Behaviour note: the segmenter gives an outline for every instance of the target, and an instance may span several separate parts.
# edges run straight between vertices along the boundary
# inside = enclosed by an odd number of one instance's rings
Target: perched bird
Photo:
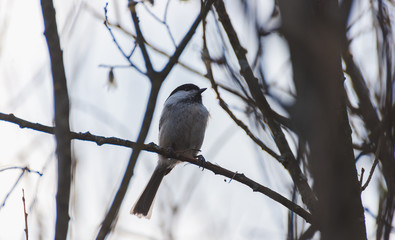
[[[202,94],[207,88],[200,88],[193,84],[185,84],[175,88],[165,102],[163,112],[162,110],[159,126],[159,146],[170,149],[175,152],[188,157],[196,157],[199,152],[203,142],[204,136],[209,114],[202,102]],[[157,165],[146,187],[132,208],[129,213],[142,217],[150,218],[152,213],[153,201],[164,176],[168,174],[180,161],[175,159],[170,159],[160,155]]]

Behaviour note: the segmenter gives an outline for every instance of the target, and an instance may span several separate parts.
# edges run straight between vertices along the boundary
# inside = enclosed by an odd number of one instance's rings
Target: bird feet
[[[193,157],[200,162],[200,167],[202,168],[202,172],[205,168],[206,162],[205,158],[201,155],[196,155],[198,156]]]

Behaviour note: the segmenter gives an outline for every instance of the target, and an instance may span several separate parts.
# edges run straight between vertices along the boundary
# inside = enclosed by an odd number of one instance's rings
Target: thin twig
[[[145,45],[145,40],[140,28],[139,21],[136,10],[136,2],[129,0],[129,5],[128,5],[135,28],[136,32],[136,41],[142,53],[146,68],[146,72],[145,74],[149,79],[151,83],[151,89],[145,113],[142,125],[141,126],[136,145],[143,145],[151,125],[159,91],[164,78],[162,80],[153,67]],[[136,163],[142,149],[138,147],[134,148],[131,155],[120,185],[117,191],[109,209],[103,221],[97,236],[96,240],[104,240],[110,232],[115,226],[115,221],[129,185],[130,181],[133,176]]]
[[[129,36],[135,40],[137,39],[136,35],[127,30],[122,26],[119,24],[112,23],[108,18],[107,20],[107,25],[114,28],[118,29],[128,36]],[[204,74],[203,74],[196,69],[183,62],[178,61],[178,65],[179,65],[185,69],[201,77],[205,77]],[[172,56],[163,50],[162,50],[158,47],[146,41],[145,42],[146,46],[163,56],[170,58]],[[84,7],[89,11],[90,11],[95,18],[105,21],[105,19],[103,19],[102,15],[97,12],[90,6],[86,3],[84,3]],[[114,66],[115,69],[118,66]],[[127,66],[130,67],[132,66]]]
[[[148,75],[155,72],[153,68],[151,60],[145,45],[145,39],[142,33],[140,28],[139,19],[136,12],[136,8],[137,2],[133,1],[134,0],[129,0],[129,7],[132,18],[134,24],[137,37],[136,41],[139,46],[144,59],[144,61]]]
[[[146,150],[143,144],[145,140],[149,130],[152,120],[153,115],[157,100],[159,90],[162,82],[153,82],[144,117],[143,121],[138,138],[137,137],[137,142],[133,142],[125,140],[119,140],[123,143],[127,142],[134,146],[133,151],[129,159],[128,166],[127,166],[121,183],[119,187],[112,203],[104,219],[101,227],[97,236],[96,240],[104,240],[108,234],[113,228],[115,225],[114,223],[118,214],[119,210],[124,198],[129,185],[129,183],[134,173],[134,168],[139,155],[141,150]],[[116,139],[117,141],[120,139]]]
[[[24,190],[22,187],[22,194],[23,192],[22,199],[24,211],[25,228],[24,230],[25,232],[25,239],[28,240],[28,215],[26,211],[25,197]]]
[[[375,155],[375,159],[371,169],[367,180],[363,186],[361,187],[361,191],[364,191],[366,189],[369,184],[371,180],[375,169],[379,161],[379,157],[381,148],[382,137],[380,137],[378,142],[377,149]],[[362,177],[361,179],[361,184],[362,182]]]
[[[360,178],[359,183],[362,189],[363,180],[363,178],[365,171],[365,170],[363,167],[361,170],[361,174]]]
[[[171,33],[169,25],[167,23],[167,19],[168,13],[170,2],[172,0],[168,0],[166,4],[165,10],[164,13],[164,20],[162,20],[166,23],[166,27],[168,31],[169,35],[170,36],[173,43],[176,48],[176,43]]]
[[[40,172],[36,170],[32,170],[26,166],[27,167],[23,167],[13,166],[14,167],[9,167],[1,169],[0,168],[0,172],[2,172],[8,170],[14,169],[18,169],[29,172],[30,173],[35,173],[39,175],[41,177],[43,174]]]
[[[216,85],[226,91],[238,97],[244,102],[250,104],[255,104],[253,100],[254,99],[248,98],[250,97],[245,97],[244,95],[233,89],[220,83],[216,82]]]
[[[6,195],[0,207],[0,209],[5,206],[6,202],[13,191],[19,182],[22,178],[25,172],[26,171],[22,171],[20,175],[18,177],[14,184]]]
[[[237,34],[228,15],[223,1],[216,1],[214,5],[220,21],[227,35],[240,66],[240,72],[247,84],[251,94],[255,100],[259,109],[262,113],[269,127],[277,147],[281,154],[280,162],[289,172],[301,195],[303,202],[306,204],[310,211],[314,212],[316,208],[317,199],[314,192],[309,185],[306,177],[301,170],[292,152],[280,125],[275,119],[274,116],[273,111],[262,92],[258,80],[255,76],[248,62],[246,55],[246,49],[242,47]]]
[[[168,0],[166,4],[164,16],[164,19],[162,20],[157,16],[149,9],[145,3],[146,2],[142,2],[143,6],[145,9],[155,20],[164,25],[167,31],[171,41],[174,47],[177,47],[177,45],[171,32],[170,27],[167,22],[167,15],[168,9],[170,2],[170,0]]]
[[[7,170],[18,169],[23,171],[21,173],[14,184],[6,195],[2,203],[2,205],[0,205],[0,209],[5,206],[6,202],[8,198],[11,194],[19,182],[22,178],[25,173],[25,172],[34,173],[38,174],[40,177],[43,175],[41,172],[34,170],[32,170],[27,167],[19,167],[15,166],[13,167],[9,167],[1,169],[0,168],[0,172],[2,172]]]
[[[209,51],[207,47],[206,37],[205,30],[205,22],[203,25],[203,42],[202,59],[206,67],[207,73],[206,77],[210,80],[211,84],[211,85],[215,92],[216,93],[219,104],[224,110],[239,127],[242,128],[245,132],[257,145],[261,147],[261,149],[265,151],[278,160],[280,160],[280,156],[268,147],[258,138],[249,130],[248,126],[244,124],[241,120],[239,120],[229,108],[225,101],[222,98],[219,92],[218,88],[218,84],[215,82],[212,70]]]
[[[199,166],[211,171],[215,174],[221,175],[239,182],[250,187],[254,191],[259,192],[280,203],[303,218],[308,222],[311,222],[312,218],[311,214],[296,204],[290,201],[281,195],[245,176],[244,174],[231,171],[221,167],[208,161],[204,162],[198,160],[194,158],[189,158],[170,150],[166,148],[162,148],[153,143],[147,144],[140,144],[131,141],[113,137],[107,138],[90,134],[89,132],[85,133],[72,133],[72,138],[75,139],[90,141],[95,142],[99,145],[106,144],[110,144],[132,148],[160,154],[169,158],[177,159],[183,161]],[[17,118],[19,121],[23,121],[23,126],[46,133],[53,134],[52,127],[30,122]],[[0,113],[0,120],[5,120],[2,118],[4,114]],[[50,130],[48,131],[43,131],[43,129]]]
[[[150,80],[152,85],[150,94],[143,122],[137,141],[138,146],[142,145],[144,142],[151,124],[154,110],[156,105],[156,101],[161,85],[172,69],[177,62],[182,53],[194,34],[201,20],[204,19],[210,8],[214,0],[209,0],[192,25],[190,29],[174,52],[161,72],[156,72],[153,68],[145,44],[145,40],[140,28],[139,21],[136,10],[136,2],[129,0],[129,7],[136,32],[136,40],[139,46],[143,56],[147,71],[146,74]],[[105,218],[97,236],[97,240],[101,240],[105,238],[111,230],[114,225],[114,222],[127,190],[130,180],[133,175],[133,170],[140,152],[141,148],[135,148],[133,151],[120,186]]]
[[[113,33],[111,28],[108,23],[108,18],[107,14],[108,2],[107,2],[105,7],[104,8],[105,17],[104,24],[109,32],[114,42],[118,49],[127,61],[129,62],[130,66],[137,70],[140,73],[144,75],[145,73],[134,64],[131,59],[133,53],[136,46],[136,43],[135,45],[131,52],[131,54],[127,55],[118,42],[114,34]]]
[[[167,76],[175,64],[178,62],[179,58],[187,45],[191,39],[200,23],[206,16],[210,9],[212,5],[216,0],[207,0],[203,6],[200,13],[196,19],[195,20],[188,32],[180,43],[176,49],[174,53],[170,58],[168,62],[161,72],[162,77],[163,76]]]

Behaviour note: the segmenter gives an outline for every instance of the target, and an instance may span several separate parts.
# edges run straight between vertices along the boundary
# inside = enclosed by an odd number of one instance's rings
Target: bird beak
[[[202,88],[200,89],[199,89],[198,93],[201,94],[208,88]]]

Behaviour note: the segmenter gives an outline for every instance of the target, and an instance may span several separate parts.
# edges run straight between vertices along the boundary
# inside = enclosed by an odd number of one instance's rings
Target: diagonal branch
[[[106,21],[107,26],[111,29],[111,28],[115,28],[119,30],[128,36],[134,39],[135,40],[137,39],[136,35],[127,30],[122,26],[120,24],[111,22],[110,19],[106,19],[102,17],[102,15],[97,12],[91,7],[87,4],[83,5],[87,10],[91,12],[92,16],[98,19],[104,21],[102,22]],[[144,41],[145,45],[152,50],[157,53],[165,57],[170,58],[171,56],[163,50],[153,44],[149,43],[150,42]],[[186,63],[178,61],[178,65],[191,72],[192,73],[197,75],[201,77],[205,77],[203,74],[196,69],[190,65]],[[121,66],[111,66],[103,64],[101,64],[101,68],[102,67],[112,68],[110,67],[117,68]],[[128,57],[125,53],[124,55],[123,53],[124,57]],[[127,67],[131,67],[129,66],[124,66]]]
[[[41,4],[45,27],[45,31],[44,34],[46,38],[51,62],[52,76],[53,80],[55,124],[54,132],[55,134],[57,144],[56,151],[58,159],[58,182],[56,198],[56,222],[55,239],[66,239],[67,237],[69,218],[70,220],[69,211],[70,192],[71,182],[71,151],[70,140],[69,113],[69,100],[62,52],[59,39],[54,8],[52,0],[41,0]]]
[[[303,201],[312,212],[314,211],[317,199],[314,193],[308,184],[306,178],[302,172],[292,152],[279,123],[275,121],[273,111],[267,101],[261,90],[258,80],[254,75],[246,57],[246,50],[242,47],[235,30],[226,11],[223,1],[216,1],[214,4],[216,11],[223,26],[240,65],[240,72],[244,78],[254,99],[256,99],[257,106],[264,116],[267,123],[272,133],[275,142],[281,154],[281,159],[280,163],[288,170],[302,197]]]
[[[105,17],[104,22],[105,27],[106,27],[110,34],[112,38],[114,43],[125,59],[129,62],[130,66],[137,70],[139,73],[144,74],[144,72],[140,69],[132,62],[131,58],[132,54],[131,54],[128,56],[122,48],[118,42],[108,22],[108,18],[107,14],[108,10],[108,3],[106,3],[106,5],[104,8]],[[132,52],[133,54],[133,51]]]
[[[206,76],[210,81],[212,87],[216,94],[220,105],[223,109],[239,127],[243,129],[248,136],[259,146],[265,151],[273,157],[278,160],[280,160],[280,156],[273,151],[273,150],[268,147],[257,137],[249,130],[248,126],[244,124],[241,120],[237,118],[234,114],[229,108],[226,102],[222,98],[219,92],[218,88],[218,84],[215,82],[211,65],[211,57],[207,45],[205,27],[205,22],[203,22],[203,42],[202,59],[205,65],[207,72]]]
[[[191,39],[200,23],[206,16],[210,9],[212,5],[216,0],[207,0],[204,4],[201,9],[201,11],[197,18],[195,20],[188,32],[182,40],[178,46],[174,53],[170,58],[168,62],[161,72],[161,74],[164,78],[169,74],[171,70],[178,61],[179,58],[187,45]]]
[[[118,189],[110,208],[107,213],[97,236],[97,240],[105,239],[108,234],[113,228],[115,225],[115,220],[126,193],[131,179],[134,173],[134,168],[141,150],[144,150],[139,146],[142,146],[146,138],[151,124],[156,103],[158,95],[161,85],[162,81],[158,82],[154,81],[152,85],[150,94],[145,114],[138,138],[132,153],[130,157],[129,162],[124,175],[121,183]]]
[[[350,76],[352,85],[354,90],[357,95],[359,102],[359,112],[361,116],[365,123],[365,126],[370,130],[371,134],[377,135],[370,140],[374,141],[378,138],[377,129],[380,125],[380,121],[375,109],[370,99],[368,87],[360,69],[356,64],[353,58],[353,56],[349,48],[350,41],[344,35],[343,42],[342,56],[346,66],[345,72]]]
[[[203,162],[194,158],[189,158],[165,148],[162,148],[153,143],[147,144],[141,144],[127,140],[113,137],[108,138],[91,134],[89,132],[85,133],[81,133],[71,132],[71,139],[75,139],[89,141],[97,143],[98,145],[107,144],[122,146],[134,149],[142,150],[159,154],[167,157],[176,159],[196,165],[211,171],[215,174],[224,176],[250,187],[253,191],[261,193],[286,207],[300,216],[310,223],[312,222],[312,215],[301,207],[274,191],[258,183],[247,177],[243,173],[234,172],[207,161]],[[54,134],[54,127],[47,126],[40,124],[27,121],[16,117],[12,114],[8,114],[0,113],[0,120],[14,123],[18,125],[22,128],[28,128],[50,134]]]
[[[0,209],[4,207],[8,199],[11,194],[15,189],[17,185],[20,181],[24,175],[25,173],[25,172],[22,168],[22,171],[16,180],[13,185],[8,192],[4,198],[4,199],[1,204],[0,207]]]
[[[133,0],[129,0],[129,8],[131,13],[135,28],[137,37],[136,38],[137,43],[139,46],[141,50],[143,56],[147,71],[147,74],[153,73],[154,71],[148,52],[145,45],[145,40],[140,28],[139,21],[139,20],[137,16],[136,9],[137,2]]]
[[[176,63],[195,32],[197,27],[202,19],[206,16],[214,0],[209,0],[205,5],[203,9],[178,47],[175,52],[170,58],[167,65],[165,67],[161,72],[156,72],[153,68],[145,45],[145,41],[139,25],[139,21],[135,7],[137,3],[131,0],[129,0],[129,6],[136,31],[136,40],[141,49],[147,70],[146,76],[151,80],[151,90],[144,118],[137,141],[138,147],[144,143],[150,127],[158,95],[161,85]],[[97,236],[98,240],[104,239],[115,225],[115,220],[127,190],[130,181],[133,175],[134,168],[140,152],[142,148],[134,148],[120,186],[117,191],[116,195],[104,220]]]

